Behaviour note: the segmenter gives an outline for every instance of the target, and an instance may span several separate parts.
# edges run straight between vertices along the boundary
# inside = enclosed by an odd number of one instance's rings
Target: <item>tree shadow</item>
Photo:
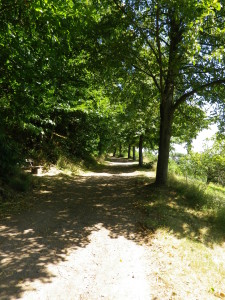
[[[145,190],[146,200],[142,203],[146,217],[146,226],[153,232],[160,228],[166,229],[178,238],[181,239],[186,238],[195,242],[201,243],[208,247],[213,247],[214,244],[218,244],[222,245],[225,241],[225,229],[217,226],[215,217],[212,217],[210,210],[204,210],[203,207],[205,203],[200,203],[199,207],[192,204],[196,204],[196,200],[189,201],[171,187],[159,187],[153,184],[150,185],[146,186]]]
[[[185,237],[203,243],[208,246],[224,241],[224,235],[218,240],[213,234],[213,228],[209,227],[208,221],[205,217],[194,213],[180,204],[176,194],[171,190],[161,190],[154,187],[146,187],[133,176],[131,176],[131,171],[136,170],[138,166],[104,166],[101,172],[97,171],[96,176],[82,176],[72,177],[61,174],[53,177],[47,176],[40,179],[40,184],[36,187],[28,200],[32,203],[29,210],[9,216],[0,222],[0,257],[1,261],[0,274],[0,300],[17,299],[30,288],[28,284],[38,279],[44,283],[51,282],[54,276],[48,269],[48,264],[57,264],[62,261],[66,260],[66,253],[72,249],[86,248],[90,242],[90,237],[92,233],[99,230],[99,224],[110,232],[110,238],[117,238],[121,236],[138,244],[148,237],[150,232],[155,232],[158,228],[165,227],[179,238]],[[204,236],[202,231],[206,226],[208,230]],[[121,176],[125,171],[128,176]],[[108,176],[102,176],[107,171]]]
[[[143,237],[141,232],[138,232],[137,225],[138,220],[142,219],[142,214],[139,210],[135,212],[134,204],[136,200],[136,186],[135,179],[131,177],[111,176],[83,176],[71,177],[60,174],[53,177],[41,177],[39,186],[35,188],[32,195],[28,200],[32,202],[30,209],[19,214],[9,216],[0,222],[0,258],[1,262],[0,275],[0,299],[18,299],[26,289],[28,289],[29,284],[37,279],[45,283],[51,282],[53,276],[47,268],[48,264],[56,264],[66,259],[65,255],[69,249],[85,248],[90,242],[90,236],[93,231],[98,231],[98,223],[108,230],[111,238],[117,238],[121,236],[139,243]],[[111,166],[108,171],[112,168],[112,173],[119,171]]]

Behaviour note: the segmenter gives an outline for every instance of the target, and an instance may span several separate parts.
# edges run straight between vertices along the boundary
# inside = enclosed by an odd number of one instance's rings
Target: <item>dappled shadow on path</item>
[[[150,231],[154,232],[159,228],[165,226],[179,238],[194,239],[209,246],[219,240],[213,239],[212,231],[209,227],[206,239],[202,239],[202,231],[207,225],[206,220],[179,206],[172,191],[167,193],[168,199],[164,198],[166,193],[162,193],[162,202],[159,197],[153,198],[162,191],[153,188],[145,187],[142,181],[137,180],[137,176],[131,176],[139,169],[136,163],[112,159],[107,165],[99,168],[96,174],[72,177],[61,174],[53,177],[47,176],[40,179],[40,185],[35,188],[30,200],[33,204],[29,211],[25,211],[20,214],[10,216],[0,221],[0,299],[19,299],[23,293],[29,289],[30,283],[39,280],[44,283],[51,282],[54,275],[46,268],[50,264],[57,264],[66,259],[66,255],[69,250],[87,247],[90,242],[90,237],[92,233],[99,230],[99,224],[109,231],[110,238],[117,238],[121,236],[138,244],[144,241],[145,235]],[[146,204],[151,204],[150,209],[144,210],[137,209]],[[147,218],[152,221],[145,227],[139,225],[144,223]],[[183,219],[178,219],[178,214],[183,214]]]
[[[47,264],[56,264],[64,260],[68,250],[86,247],[89,243],[90,234],[94,231],[99,231],[99,223],[110,232],[110,237],[115,238],[122,236],[137,243],[143,240],[143,234],[137,229],[137,225],[142,219],[142,213],[134,208],[138,198],[137,183],[134,177],[128,175],[138,167],[134,165],[115,165],[107,165],[99,170],[97,176],[83,176],[71,177],[60,174],[53,177],[42,177],[40,186],[36,187],[30,199],[33,203],[29,211],[25,211],[20,214],[8,217],[0,222],[0,257],[1,261],[0,278],[0,299],[17,299],[29,288],[29,284],[37,279],[46,283],[52,281],[52,275],[47,268]],[[127,171],[127,177],[119,175]],[[105,172],[110,176],[102,176]]]

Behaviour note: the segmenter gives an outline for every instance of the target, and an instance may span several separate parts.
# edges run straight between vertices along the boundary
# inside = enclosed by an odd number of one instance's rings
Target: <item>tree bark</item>
[[[143,165],[143,135],[140,135],[139,140],[139,166],[142,167]]]
[[[133,160],[135,161],[136,160],[135,151],[135,146],[133,146]]]
[[[122,157],[122,144],[120,142],[119,151],[119,157]]]
[[[158,185],[167,185],[168,170],[169,154],[170,142],[172,131],[173,114],[174,112],[172,105],[172,95],[168,96],[170,97],[165,98],[165,100],[161,102],[160,109],[160,138],[158,154],[158,161],[157,166],[156,179],[155,184]]]
[[[101,139],[98,144],[98,154],[100,157],[103,153],[102,144]]]
[[[128,150],[128,159],[132,158],[131,157],[131,145],[129,143]]]

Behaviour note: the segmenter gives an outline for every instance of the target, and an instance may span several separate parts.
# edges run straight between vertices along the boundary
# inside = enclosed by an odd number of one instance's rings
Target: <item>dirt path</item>
[[[0,299],[42,299],[74,299],[136,299],[161,299],[154,296],[155,279],[152,272],[153,263],[149,247],[144,241],[143,234],[139,227],[143,217],[142,213],[134,207],[141,196],[134,165],[114,161],[107,166],[98,173],[92,173],[72,178],[61,174],[53,177],[45,176],[41,187],[35,190],[31,200],[34,202],[29,212],[24,212],[19,215],[10,217],[0,222]]]

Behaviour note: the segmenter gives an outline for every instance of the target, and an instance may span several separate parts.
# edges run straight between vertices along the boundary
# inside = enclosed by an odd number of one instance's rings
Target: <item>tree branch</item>
[[[162,91],[160,89],[160,85],[159,85],[155,76],[150,72],[148,72],[144,70],[136,65],[133,64],[133,67],[145,74],[151,77],[153,80],[155,84],[159,91]]]
[[[158,64],[160,67],[160,62],[161,62],[159,57],[157,53],[157,50],[159,49],[155,49],[154,45],[151,43],[146,35],[144,28],[141,27],[135,19],[134,16],[134,12],[133,12],[131,7],[127,4],[128,8],[129,7],[131,14],[132,12],[132,17],[131,19],[128,13],[126,12],[125,7],[118,4],[117,0],[113,0],[113,1],[117,7],[118,8],[123,12],[123,14],[130,18],[131,21],[132,23],[136,28],[139,32],[142,37],[145,41],[147,45],[148,45],[152,52],[155,57]]]
[[[173,111],[175,111],[180,105],[186,101],[186,99],[203,90],[208,87],[210,87],[224,83],[225,83],[225,78],[217,80],[216,80],[202,85],[195,89],[194,89],[191,91],[184,94],[177,100],[173,106]]]

